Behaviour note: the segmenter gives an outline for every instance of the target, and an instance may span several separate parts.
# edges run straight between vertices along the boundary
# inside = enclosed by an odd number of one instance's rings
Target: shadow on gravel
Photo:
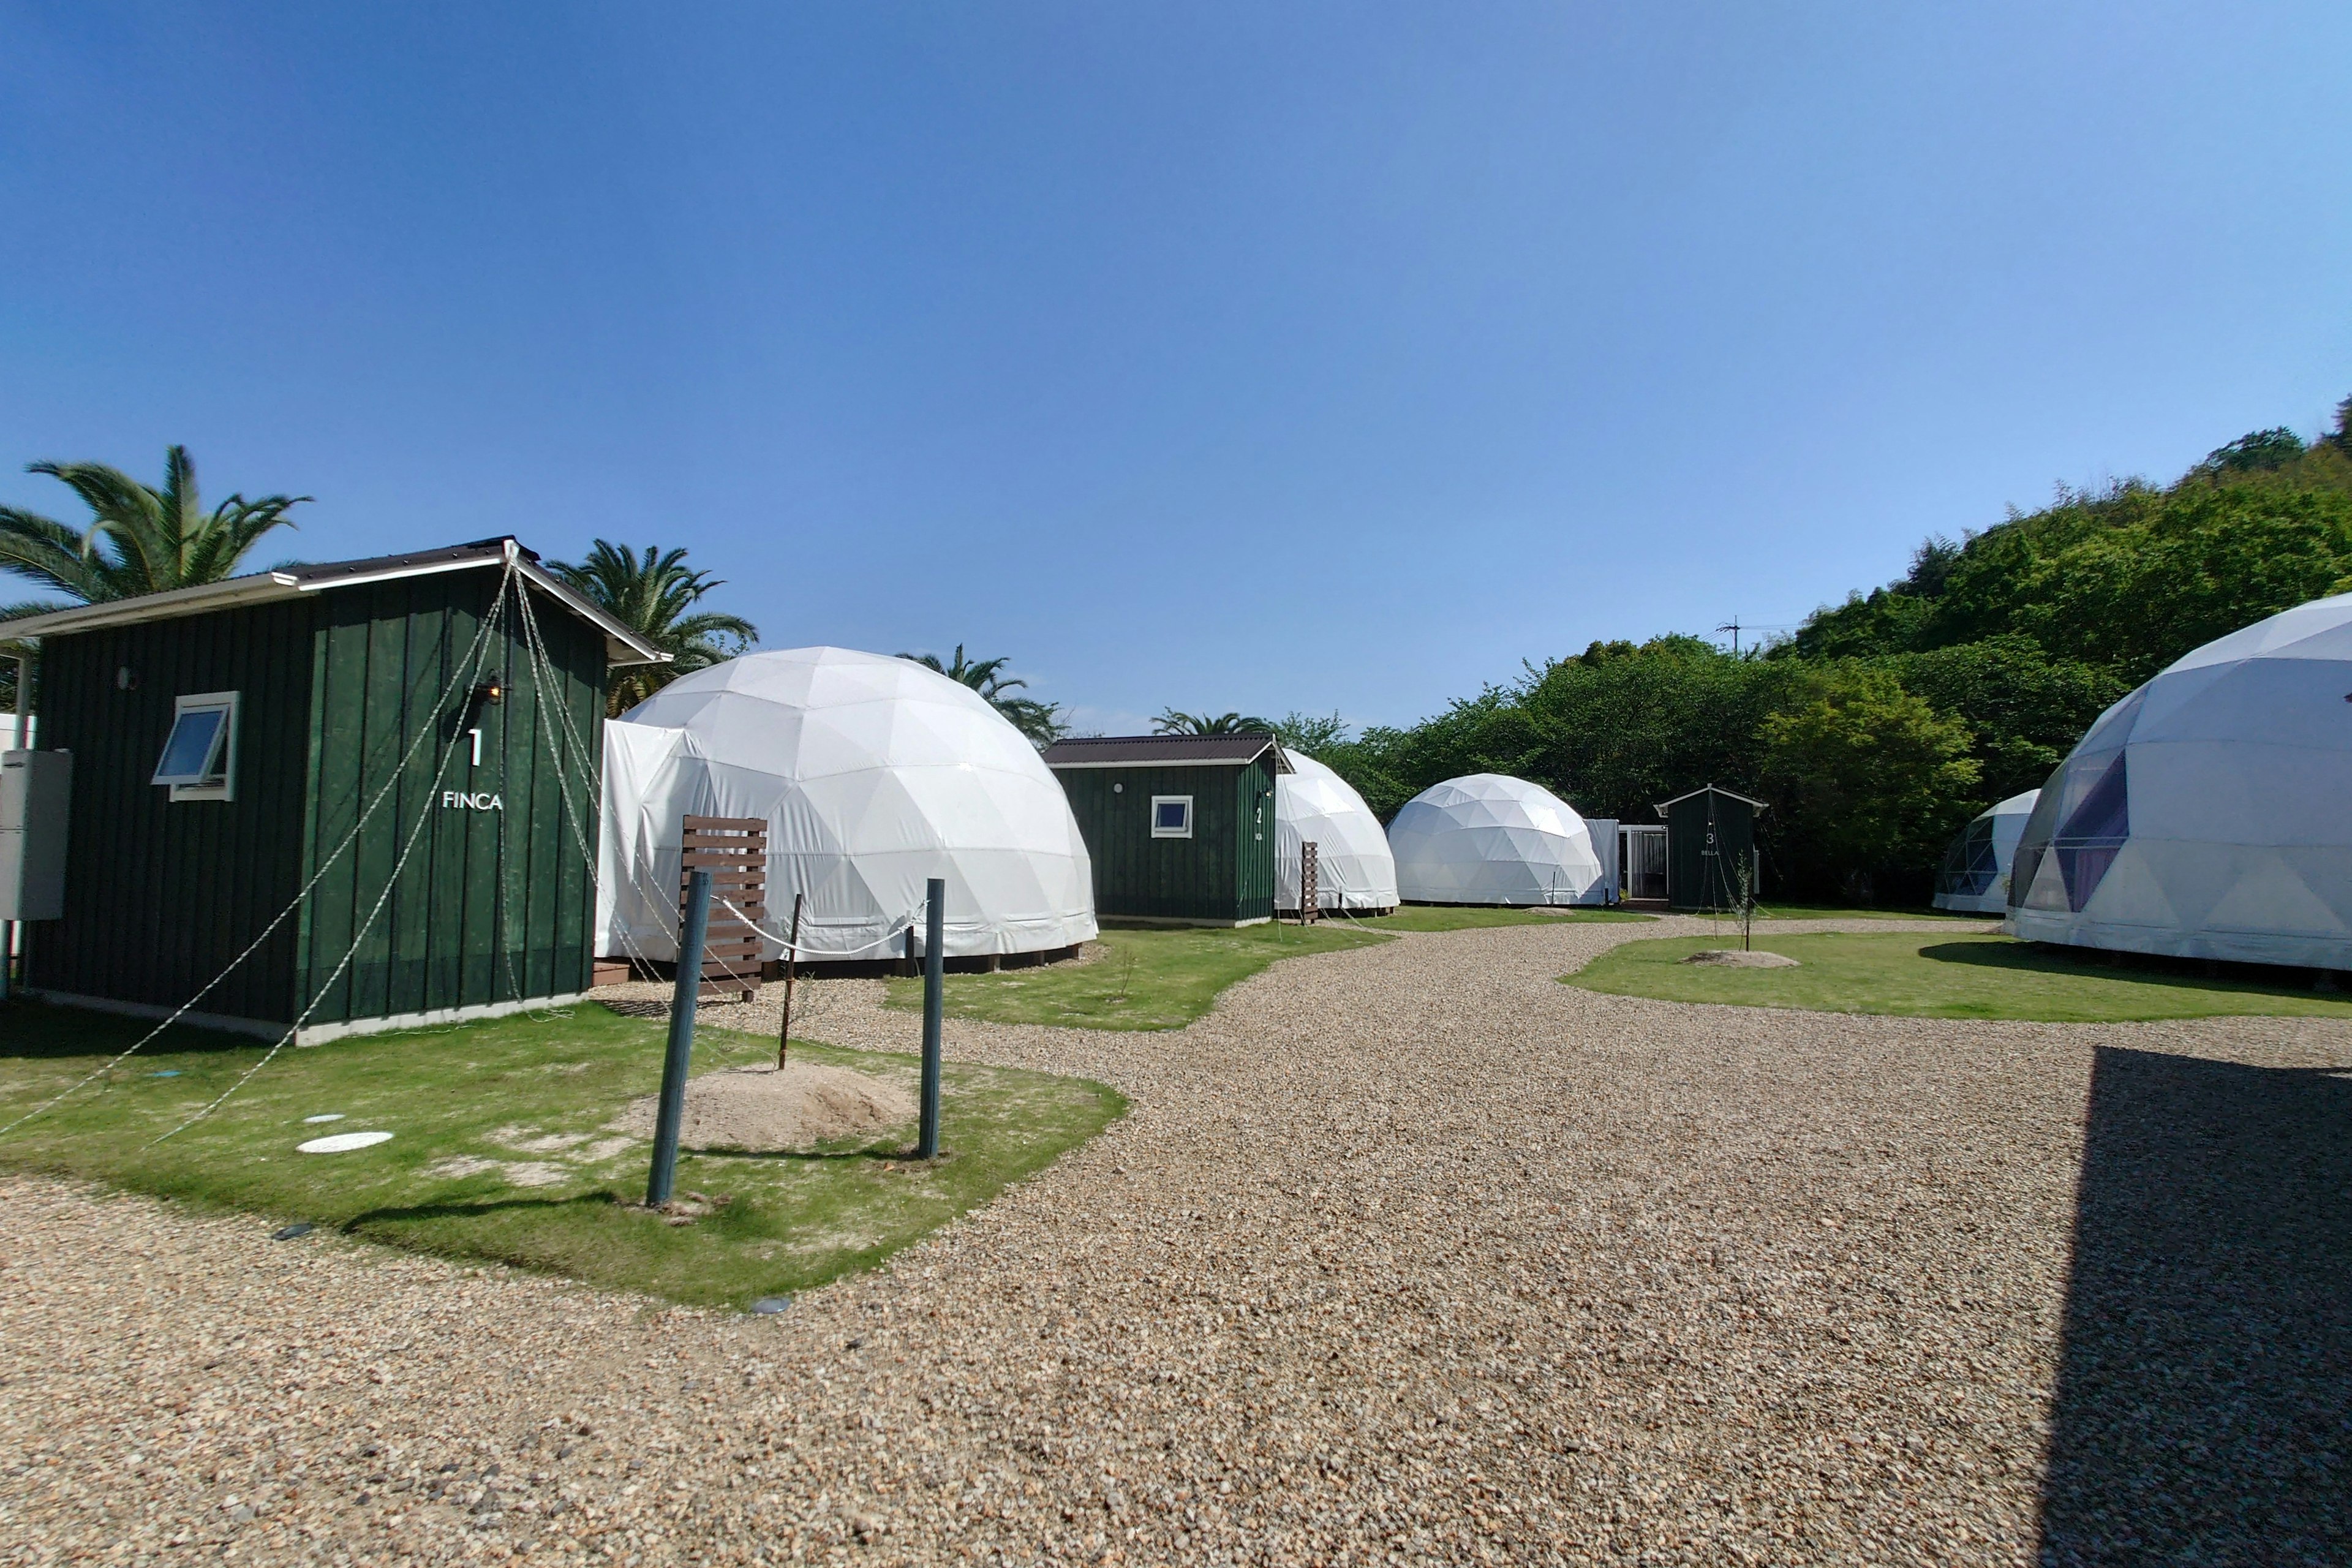
[[[2050,1452],[2041,1506],[2042,1563],[2342,1563],[2352,1560],[2352,1072],[2265,1068],[2126,1049],[2101,1048],[2095,1061]]]

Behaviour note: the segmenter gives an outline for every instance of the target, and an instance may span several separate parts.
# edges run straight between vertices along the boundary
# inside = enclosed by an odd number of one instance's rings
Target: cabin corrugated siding
[[[1231,922],[1271,918],[1274,894],[1273,772],[1268,761],[1243,767],[1212,766],[1087,768],[1057,770],[1093,860],[1097,913],[1103,916]],[[1191,795],[1194,800],[1192,838],[1153,838],[1150,833],[1150,803],[1153,795]]]
[[[1713,792],[1701,792],[1667,806],[1667,900],[1672,908],[1702,910],[1733,910],[1740,905],[1738,868],[1743,862],[1753,868],[1754,811],[1744,800]]]
[[[310,663],[316,605],[302,600],[45,638],[40,689],[42,744],[75,752],[63,918],[26,925],[27,980],[33,987],[166,1007],[186,1004],[267,929],[298,889]],[[168,788],[149,783],[173,721],[176,696],[224,690],[240,692],[234,801],[171,801]],[[202,1013],[290,1022],[297,931],[289,920],[194,1006]],[[136,677],[130,690],[118,688],[118,670]]]
[[[422,1012],[583,991],[589,983],[601,759],[604,651],[603,635],[542,598],[533,601],[555,688],[542,692],[512,600],[478,655],[473,649],[500,579],[497,572],[469,570],[327,591],[309,658],[312,686],[301,866],[320,880],[301,916],[297,984],[313,1024]],[[504,674],[509,695],[498,704],[476,704],[473,690],[492,671]],[[352,837],[365,805],[388,787],[390,795]],[[481,730],[482,763],[473,764],[470,729]],[[496,796],[497,809],[477,809],[462,802]]]

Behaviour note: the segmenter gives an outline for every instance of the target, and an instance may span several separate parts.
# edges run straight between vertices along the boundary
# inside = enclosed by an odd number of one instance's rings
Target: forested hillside
[[[1904,579],[1817,613],[1786,641],[1737,657],[1694,637],[1593,645],[1407,729],[1376,728],[1318,752],[1353,782],[1384,819],[1420,789],[1448,776],[1485,770],[1543,782],[1589,816],[1654,821],[1654,803],[1707,781],[1759,794],[1776,808],[1769,883],[1785,895],[1923,900],[1935,860],[1953,831],[1985,803],[2038,785],[2101,710],[2189,649],[2282,608],[2352,586],[2352,398],[2346,399],[2333,431],[2310,446],[2284,427],[2241,437],[2163,489],[2136,479],[2011,517],[1962,541],[1927,540]]]

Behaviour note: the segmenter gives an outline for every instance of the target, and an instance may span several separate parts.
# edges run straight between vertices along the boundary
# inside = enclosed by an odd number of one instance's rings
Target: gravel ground
[[[1100,1078],[1134,1097],[1134,1112],[1100,1139],[874,1272],[804,1296],[772,1319],[665,1308],[549,1280],[376,1250],[322,1235],[275,1244],[258,1224],[28,1178],[0,1183],[0,1562],[414,1560],[1257,1563],[2345,1562],[2345,1138],[2352,1027],[2328,1020],[2225,1020],[2093,1027],[1856,1017],[1676,1005],[1591,994],[1553,978],[1620,940],[1704,929],[1673,921],[1434,933],[1276,966],[1181,1033],[1107,1034],[948,1021],[951,1055]],[[845,1044],[911,1045],[917,1017],[881,1010],[875,982],[820,982],[810,1031]],[[2175,1290],[2155,1266],[2184,1246],[2197,1279]],[[2086,1263],[2069,1288],[2079,1207]]]

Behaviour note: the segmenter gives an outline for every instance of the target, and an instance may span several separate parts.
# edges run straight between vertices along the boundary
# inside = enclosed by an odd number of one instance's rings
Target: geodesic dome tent
[[[1284,749],[1291,772],[1276,778],[1276,910],[1297,912],[1303,904],[1303,845],[1310,841],[1317,845],[1318,909],[1358,911],[1388,910],[1400,902],[1395,858],[1379,820],[1357,791],[1330,768],[1296,750]]]
[[[2006,913],[2014,854],[2040,791],[2036,789],[2007,798],[1978,815],[1954,837],[1937,872],[1934,907],[1948,910],[2000,915]]]
[[[1527,906],[1606,903],[1614,897],[1616,856],[1614,823],[1609,825],[1601,845],[1590,825],[1564,802],[1535,784],[1505,775],[1481,773],[1444,781],[1407,802],[1387,829],[1402,898],[1410,902]]]
[[[1095,937],[1090,858],[1061,786],[1027,740],[973,690],[909,660],[824,647],[750,654],[680,679],[606,727],[604,813],[598,891],[599,953],[674,959],[682,818],[688,815],[765,819],[769,825],[764,958],[782,956],[795,893],[806,894],[799,949],[803,958],[866,959],[897,956],[910,927],[919,952],[926,879],[945,879],[945,954],[953,957],[1052,951]]]
[[[2021,938],[2139,952],[2339,969],[2352,968],[2352,594],[2312,601],[2195,649],[2107,710],[2042,788],[2016,853],[2007,929]]]

